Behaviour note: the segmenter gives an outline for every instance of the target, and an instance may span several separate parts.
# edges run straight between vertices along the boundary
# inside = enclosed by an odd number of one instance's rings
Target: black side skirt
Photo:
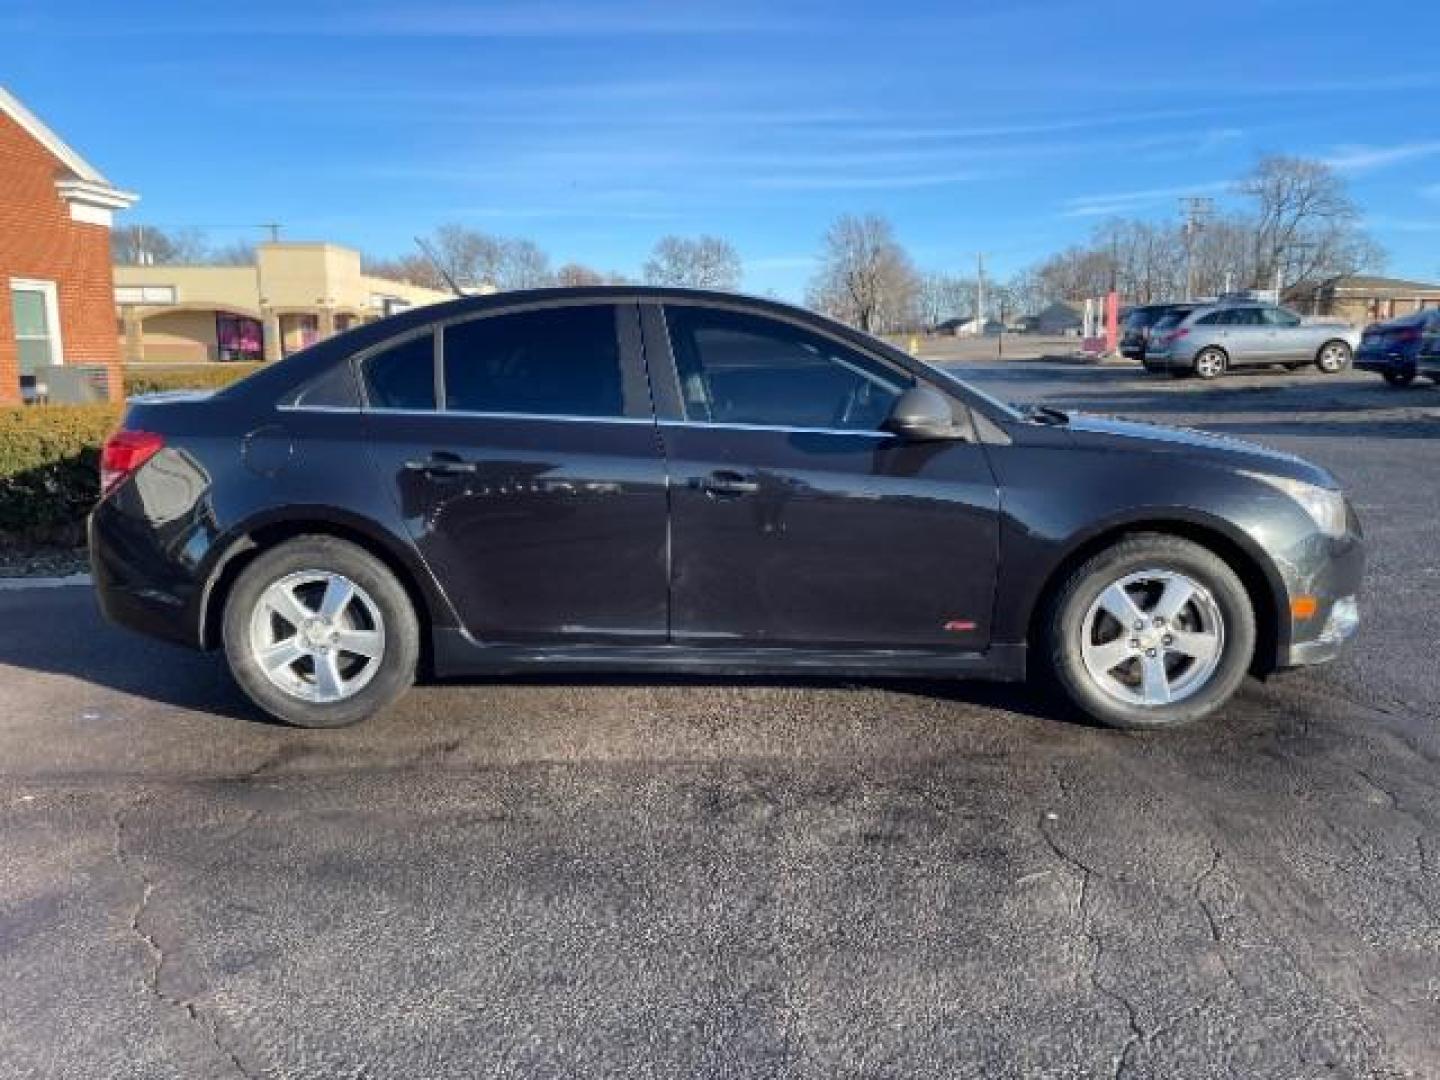
[[[456,628],[435,628],[433,640],[434,673],[441,677],[473,675],[539,674],[549,670],[559,674],[665,672],[697,675],[803,673],[829,677],[944,678],[1020,681],[1026,677],[1026,647],[1022,644],[997,644],[982,652],[919,650],[837,650],[772,647],[749,648],[721,646],[651,645],[530,645],[478,643]]]

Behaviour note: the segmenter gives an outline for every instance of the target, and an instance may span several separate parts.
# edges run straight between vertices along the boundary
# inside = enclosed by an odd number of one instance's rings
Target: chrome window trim
[[[661,427],[675,427],[768,432],[791,434],[818,434],[856,436],[881,439],[895,439],[894,433],[879,430],[841,429],[822,427],[736,423],[692,420],[664,420],[657,421]]]
[[[560,414],[546,414],[438,409],[398,409],[362,407],[290,406],[276,406],[279,412],[301,412],[438,417],[459,417],[501,420],[601,423],[644,425],[655,425],[654,417],[625,417],[587,416]]]

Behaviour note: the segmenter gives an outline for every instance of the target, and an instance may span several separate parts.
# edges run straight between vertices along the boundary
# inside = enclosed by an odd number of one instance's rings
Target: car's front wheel
[[[288,724],[305,727],[339,727],[359,722],[394,701],[413,681],[419,650],[419,627],[406,590],[380,560],[354,544],[328,536],[308,536],[285,542],[257,556],[236,579],[224,609],[224,647],[233,676],[246,694],[265,711]]]
[[[1390,386],[1398,388],[1407,388],[1415,382],[1416,372],[1412,369],[1387,369],[1382,374],[1384,379]]]
[[[1226,562],[1197,543],[1166,534],[1144,533],[1131,536],[1091,557],[1064,581],[1045,615],[1044,642],[1052,680],[1070,703],[1101,723],[1121,728],[1144,729],[1168,727],[1197,720],[1225,704],[1241,683],[1253,657],[1256,635],[1254,611],[1242,582]]]
[[[1343,371],[1349,367],[1352,359],[1352,352],[1349,345],[1345,341],[1334,340],[1326,343],[1320,348],[1316,356],[1315,363],[1318,369],[1327,374],[1335,374]]]

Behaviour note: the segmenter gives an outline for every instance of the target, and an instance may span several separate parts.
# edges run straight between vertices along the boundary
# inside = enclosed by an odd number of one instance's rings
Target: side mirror
[[[919,441],[953,440],[963,438],[963,431],[955,425],[951,401],[933,388],[923,386],[916,386],[902,393],[881,425],[881,429],[908,440]]]

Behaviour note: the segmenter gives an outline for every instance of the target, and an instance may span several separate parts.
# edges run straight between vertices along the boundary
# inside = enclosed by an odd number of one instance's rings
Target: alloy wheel
[[[1083,663],[1093,682],[1107,695],[1125,704],[1155,707],[1181,702],[1202,690],[1211,680],[1224,654],[1225,628],[1220,608],[1207,589],[1192,578],[1171,570],[1151,569],[1129,574],[1106,587],[1091,605],[1083,621],[1081,648]]]
[[[1337,343],[1330,343],[1322,348],[1319,358],[1319,365],[1322,371],[1329,373],[1335,373],[1341,371],[1349,362],[1349,351],[1344,345]]]
[[[369,684],[379,670],[385,647],[385,627],[378,606],[363,588],[340,573],[315,570],[288,574],[265,589],[251,614],[249,639],[252,658],[271,683],[286,693],[307,702],[329,704],[351,698]]]
[[[1195,359],[1195,371],[1202,378],[1208,379],[1215,378],[1222,374],[1225,369],[1225,361],[1223,355],[1214,350],[1204,350]]]

